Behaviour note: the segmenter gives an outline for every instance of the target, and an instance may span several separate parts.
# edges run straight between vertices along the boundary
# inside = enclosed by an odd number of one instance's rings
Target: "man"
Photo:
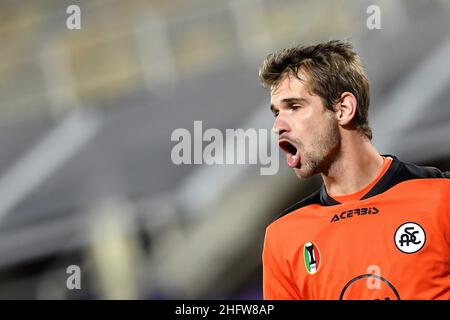
[[[423,167],[403,162],[391,155],[380,155],[371,143],[372,133],[368,122],[369,84],[358,55],[350,43],[339,41],[331,41],[313,46],[288,48],[268,56],[260,69],[260,78],[263,85],[271,91],[271,109],[275,116],[273,129],[279,136],[279,145],[286,155],[287,162],[299,178],[308,178],[320,172],[324,182],[319,190],[285,210],[280,217],[267,227],[263,255],[263,283],[265,299],[450,299],[450,172],[444,173],[435,168]]]

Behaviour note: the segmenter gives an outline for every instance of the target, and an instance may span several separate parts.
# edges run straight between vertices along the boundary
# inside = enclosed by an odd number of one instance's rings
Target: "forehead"
[[[306,98],[311,96],[307,89],[307,76],[303,73],[299,73],[298,77],[290,73],[288,73],[282,77],[279,83],[271,88],[271,99],[272,103],[276,103],[287,97],[295,96],[301,98]]]

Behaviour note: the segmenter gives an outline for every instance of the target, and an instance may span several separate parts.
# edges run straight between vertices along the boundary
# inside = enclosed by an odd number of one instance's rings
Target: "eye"
[[[297,104],[293,105],[291,105],[291,109],[293,110],[297,110],[297,109],[301,108],[301,106]]]

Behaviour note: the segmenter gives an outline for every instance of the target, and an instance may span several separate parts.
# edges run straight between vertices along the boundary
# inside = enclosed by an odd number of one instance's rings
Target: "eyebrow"
[[[289,98],[285,98],[280,101],[283,104],[303,103],[306,103],[307,101],[307,99],[303,98],[291,97]],[[272,104],[270,105],[270,109],[273,113],[275,109],[275,106]]]

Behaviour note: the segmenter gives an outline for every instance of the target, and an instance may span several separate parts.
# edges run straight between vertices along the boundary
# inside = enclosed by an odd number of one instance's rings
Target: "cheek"
[[[319,148],[323,145],[325,141],[327,136],[327,132],[328,128],[326,123],[317,121],[318,122],[312,122],[305,128],[304,132],[302,141],[304,148],[310,151],[313,151]]]

